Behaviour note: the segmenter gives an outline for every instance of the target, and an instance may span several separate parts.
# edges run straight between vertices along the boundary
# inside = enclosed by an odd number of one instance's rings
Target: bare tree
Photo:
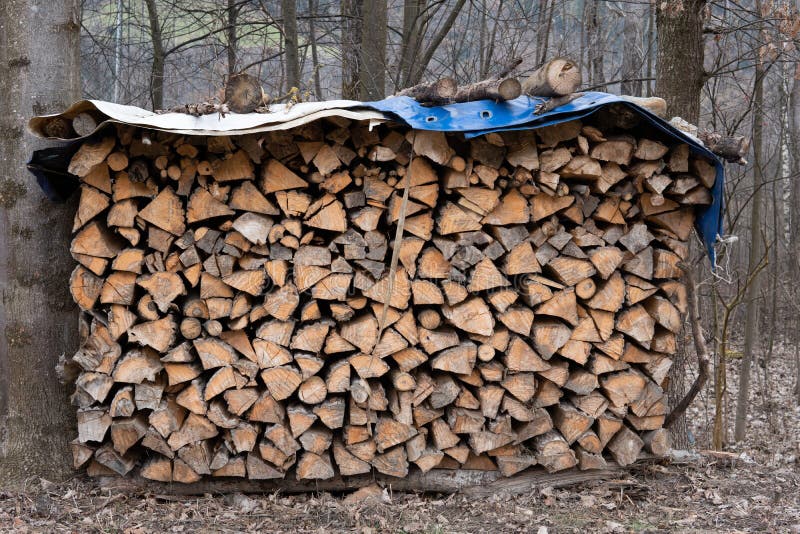
[[[238,42],[237,31],[237,24],[240,7],[237,3],[237,0],[227,0],[227,26],[226,30],[227,38],[226,48],[227,52],[227,58],[228,76],[232,75],[236,73],[237,59],[237,46]]]
[[[163,92],[164,76],[166,55],[162,39],[161,24],[159,18],[156,0],[145,0],[148,13],[149,26],[152,43],[153,52],[150,81],[150,94],[152,109],[159,109],[163,108]]]
[[[359,82],[360,84],[361,56],[360,51],[363,29],[362,0],[342,0],[341,5],[341,84],[341,94],[343,98],[358,99],[360,95]]]
[[[792,150],[791,165],[792,186],[791,197],[791,219],[793,223],[790,238],[790,251],[793,258],[792,267],[793,279],[797,280],[800,275],[800,201],[800,165],[800,64],[798,64],[794,73],[794,78],[792,82],[792,88],[789,98],[789,111],[790,137]],[[800,345],[795,345],[795,382],[794,393],[800,403]],[[800,321],[800,314],[795,315]]]
[[[287,89],[294,87],[301,88],[298,44],[296,2],[293,0],[282,0],[283,32],[285,47],[285,55],[286,71]]]
[[[764,173],[763,150],[763,128],[764,78],[766,74],[764,63],[759,60],[755,70],[753,133],[753,194],[751,202],[750,237],[748,272],[754,272],[763,255],[763,237],[761,223],[761,214],[763,198]],[[739,376],[739,384],[735,421],[734,440],[741,441],[745,437],[749,399],[751,365],[758,335],[757,331],[761,282],[761,277],[756,274],[747,290],[744,332],[744,347]]]

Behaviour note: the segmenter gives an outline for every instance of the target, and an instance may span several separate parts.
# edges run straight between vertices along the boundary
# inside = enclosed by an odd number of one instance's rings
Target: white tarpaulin
[[[109,122],[114,122],[188,135],[225,135],[253,133],[292,128],[321,118],[333,116],[373,123],[383,122],[390,119],[386,114],[364,108],[361,102],[349,100],[336,100],[321,102],[298,103],[291,106],[281,104],[271,105],[269,113],[253,113],[245,114],[227,113],[223,116],[218,113],[196,116],[183,113],[156,113],[136,107],[96,100],[82,100],[75,103],[62,113],[35,117],[30,120],[29,128],[34,135],[45,138],[50,138],[44,131],[45,124],[54,117],[61,117],[71,119],[80,113],[96,111],[107,117],[98,121],[98,129]],[[80,139],[76,137],[68,140]]]

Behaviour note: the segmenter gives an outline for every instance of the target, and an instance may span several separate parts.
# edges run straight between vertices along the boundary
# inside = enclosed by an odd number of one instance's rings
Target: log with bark
[[[402,90],[396,93],[396,96],[408,96],[425,105],[443,105],[453,103],[461,103],[488,99],[499,102],[516,99],[523,93],[523,87],[517,78],[509,76],[522,62],[522,58],[516,58],[510,62],[495,77],[460,86],[451,78],[443,78],[431,83],[422,83]]]
[[[230,137],[200,137],[118,127],[80,146],[69,167],[82,181],[71,252],[78,264],[68,284],[89,326],[71,363],[79,369],[72,401],[77,411],[78,436],[73,444],[74,464],[98,475],[131,473],[162,482],[194,483],[206,478],[329,480],[374,472],[400,478],[435,469],[496,470],[505,477],[535,465],[550,471],[604,468],[609,460],[625,466],[643,451],[664,452],[665,385],[688,297],[680,280],[696,206],[710,202],[708,163],[659,133],[604,131],[595,116],[535,130],[490,134],[467,140],[460,133],[412,132],[390,122],[374,128],[335,116],[285,131]],[[402,223],[402,240],[393,239]]]

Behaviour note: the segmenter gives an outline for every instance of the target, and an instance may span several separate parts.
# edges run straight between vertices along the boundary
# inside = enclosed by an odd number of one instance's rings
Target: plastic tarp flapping
[[[363,102],[344,100],[297,104],[289,108],[274,106],[271,113],[260,113],[193,116],[179,113],[156,114],[139,108],[94,100],[78,102],[60,115],[68,119],[83,111],[96,110],[108,119],[100,123],[99,130],[109,123],[120,123],[188,135],[235,135],[287,129],[320,119],[333,116],[366,121],[375,124],[386,121],[397,121],[415,129],[460,132],[469,138],[493,132],[539,128],[588,116],[611,104],[626,105],[662,135],[688,144],[693,154],[705,156],[716,164],[716,180],[712,192],[712,204],[697,208],[696,228],[713,262],[715,240],[724,233],[722,217],[724,176],[723,165],[699,140],[674,127],[659,117],[615,95],[597,92],[587,92],[578,98],[549,112],[536,115],[536,107],[547,99],[523,96],[508,102],[480,101],[430,107],[422,105],[409,97],[391,97],[377,102]],[[52,183],[54,179],[64,179],[64,167],[42,165],[42,161],[61,161],[65,158],[48,158],[48,149],[36,153],[29,166],[44,189],[50,193],[58,189]],[[34,134],[44,138],[43,126],[51,116],[32,118],[28,126]],[[73,144],[80,139],[65,140]]]

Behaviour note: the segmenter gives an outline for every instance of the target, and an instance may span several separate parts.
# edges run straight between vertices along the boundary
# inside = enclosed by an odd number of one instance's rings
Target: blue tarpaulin
[[[392,97],[380,101],[363,103],[367,107],[393,115],[415,129],[455,132],[462,132],[469,138],[492,132],[538,128],[585,117],[610,104],[619,103],[629,107],[660,132],[688,144],[692,153],[707,157],[716,164],[716,179],[712,192],[712,204],[697,208],[696,228],[714,265],[715,258],[714,245],[718,236],[723,236],[723,222],[722,215],[723,201],[724,169],[720,160],[697,140],[650,112],[617,96],[599,92],[586,92],[580,97],[551,111],[537,115],[534,110],[538,104],[544,103],[548,99],[524,96],[511,101],[497,103],[488,100],[431,107],[423,106],[410,97]]]
[[[155,113],[135,107],[94,100],[79,101],[59,115],[69,119],[78,113],[88,111],[97,112],[105,117],[95,132],[113,122],[189,135],[236,135],[286,129],[331,116],[337,116],[366,121],[396,120],[416,129],[461,132],[468,138],[492,132],[538,128],[587,116],[608,105],[617,103],[627,106],[664,136],[687,143],[694,154],[705,156],[716,164],[716,181],[712,191],[712,205],[697,208],[696,228],[714,264],[714,244],[718,236],[723,235],[722,220],[724,173],[722,163],[696,139],[677,129],[648,111],[614,95],[598,92],[586,92],[576,99],[551,111],[536,115],[536,107],[548,99],[524,96],[511,101],[498,103],[488,100],[431,107],[424,106],[409,97],[391,97],[377,102],[362,102],[345,100],[301,103],[291,106],[272,106],[270,113],[189,115],[181,113]],[[36,151],[28,165],[47,194],[54,199],[65,199],[78,183],[66,170],[70,158],[84,138],[74,139],[60,139],[68,145]],[[29,128],[36,136],[47,137],[43,126],[56,115],[31,118]]]

